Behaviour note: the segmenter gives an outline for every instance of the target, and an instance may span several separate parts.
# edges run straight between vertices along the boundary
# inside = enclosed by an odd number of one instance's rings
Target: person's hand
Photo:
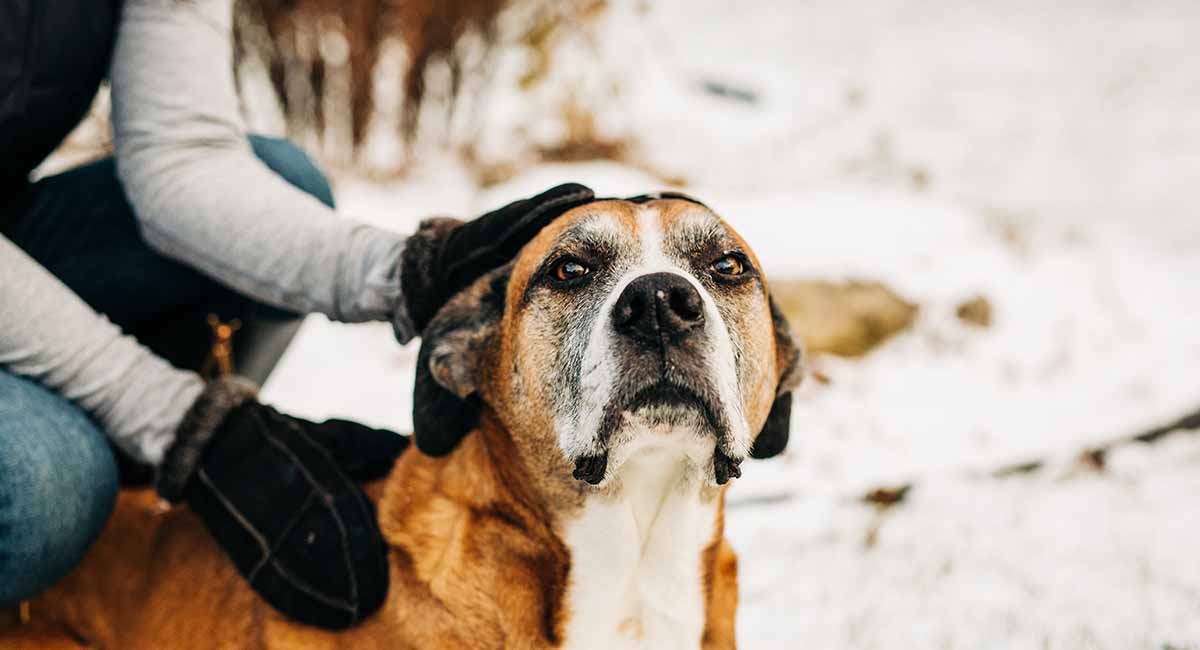
[[[388,590],[387,548],[377,524],[374,507],[356,482],[384,477],[409,442],[404,436],[342,420],[315,423],[283,414],[256,401],[256,387],[243,379],[228,377],[211,382],[186,415],[159,471],[158,493],[171,502],[186,501],[252,587],[268,603],[295,621],[329,629],[344,629],[359,622],[382,606]]]
[[[508,263],[524,245],[545,226],[570,209],[590,202],[595,198],[591,188],[575,183],[568,183],[553,188],[534,197],[517,201],[468,222],[447,218],[430,219],[423,222],[419,230],[406,243],[401,264],[401,287],[406,305],[406,312],[415,332],[421,332],[436,313],[451,297],[488,271]]]

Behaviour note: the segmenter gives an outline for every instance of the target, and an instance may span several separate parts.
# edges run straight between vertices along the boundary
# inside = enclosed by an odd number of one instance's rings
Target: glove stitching
[[[358,618],[358,607],[359,601],[358,592],[357,575],[352,569],[352,564],[350,555],[347,529],[340,515],[336,509],[330,506],[330,512],[338,526],[340,534],[341,545],[343,554],[343,560],[348,570],[348,576],[350,581],[351,597],[353,605],[352,616],[352,622],[357,622]]]
[[[261,534],[229,500],[225,497],[212,481],[204,468],[200,468],[197,473],[197,478],[207,487],[214,496],[233,517],[258,543],[264,554],[270,554],[270,545]]]
[[[304,465],[286,445],[269,431],[264,429],[262,433],[269,443],[276,447],[292,460],[313,489],[322,496],[329,511],[339,528],[344,565],[350,584],[350,601],[353,605],[356,619],[357,615],[358,591],[357,578],[350,558],[347,529],[338,512],[333,506],[333,495],[319,484]],[[288,422],[300,438],[315,448],[334,464],[333,471],[344,480],[349,482],[333,462],[327,450],[316,443],[293,422]],[[273,565],[277,565],[279,561],[273,560]]]
[[[320,484],[304,464],[286,444],[270,431],[264,418],[260,413],[253,414],[264,426],[260,432],[267,442],[278,449],[292,461],[307,481],[312,489],[316,491],[328,502],[333,501],[333,494]],[[326,448],[320,445],[307,436],[294,421],[284,420],[284,423],[302,438],[311,446],[334,465],[335,472],[341,478],[346,479],[337,468],[336,463],[332,458]]]
[[[354,604],[333,596],[328,595],[318,590],[302,579],[294,575],[276,559],[271,559],[271,566],[294,587],[315,599],[325,604],[348,612],[351,616],[351,624],[358,621],[358,606]]]
[[[340,464],[328,448],[315,441],[310,434],[303,429],[293,420],[286,421],[298,436],[306,441],[313,447],[327,456],[333,464],[335,471],[351,484],[354,488],[351,493],[363,519],[374,527],[379,534],[382,546],[386,547],[386,542],[382,540],[382,533],[378,531],[378,526],[373,511],[369,506],[369,501],[356,484],[345,476]],[[336,520],[341,531],[344,558],[348,569],[352,566],[349,552],[347,531],[345,525],[336,509],[330,507],[330,511]],[[354,617],[357,622],[359,597],[357,574],[350,570],[349,574],[351,585],[351,596],[355,605]]]
[[[308,496],[291,521],[286,524],[274,543],[251,571],[247,575],[247,580],[253,582],[260,570],[270,561],[274,558],[282,543],[299,523],[317,495],[316,491],[310,491]]]
[[[212,482],[205,470],[201,468],[198,473],[198,478],[207,485],[218,500],[230,513],[238,523],[244,527],[255,539],[263,550],[272,567],[284,577],[292,587],[327,605],[349,612],[354,622],[358,620],[358,607],[356,602],[351,602],[322,592],[290,572],[276,558],[272,557],[270,547],[257,529],[253,527],[237,508],[225,498]],[[343,552],[348,564],[348,556],[345,544],[345,528],[335,511],[331,509],[342,533],[342,544]],[[248,576],[246,581],[253,586],[254,579]],[[352,588],[356,582],[351,572]],[[310,492],[310,500],[316,492]]]

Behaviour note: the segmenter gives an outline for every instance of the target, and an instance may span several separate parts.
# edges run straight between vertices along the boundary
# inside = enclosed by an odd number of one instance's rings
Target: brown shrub
[[[425,76],[432,63],[445,62],[451,73],[451,96],[456,96],[461,87],[464,62],[457,45],[467,33],[478,33],[486,50],[496,42],[496,19],[509,0],[390,0],[239,0],[235,50],[239,61],[247,57],[258,57],[263,63],[292,133],[311,127],[319,133],[328,126],[324,108],[330,62],[317,44],[331,30],[339,32],[347,46],[345,65],[349,75],[348,117],[354,148],[363,142],[376,99],[373,75],[386,39],[396,37],[404,44],[408,54],[402,85],[399,131],[409,141],[416,131],[418,110],[425,97]],[[296,101],[298,87],[303,101]]]

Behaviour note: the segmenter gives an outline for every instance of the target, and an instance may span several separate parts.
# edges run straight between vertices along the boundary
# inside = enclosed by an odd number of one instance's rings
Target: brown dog
[[[289,623],[256,597],[186,509],[158,510],[150,493],[123,492],[114,518],[81,566],[67,579],[31,604],[31,624],[0,631],[0,648],[98,647],[125,650],[206,648],[733,648],[736,603],[736,558],[723,536],[724,491],[744,457],[773,455],[785,444],[791,389],[798,378],[798,351],[770,299],[756,259],[746,243],[707,208],[689,200],[644,198],[634,201],[601,201],[574,209],[542,232],[511,264],[483,278],[443,309],[426,333],[418,377],[418,405],[427,393],[438,407],[417,410],[417,441],[423,450],[448,451],[466,421],[472,430],[444,457],[408,450],[382,485],[373,486],[382,531],[390,545],[391,592],[381,612],[354,629],[336,634]]]

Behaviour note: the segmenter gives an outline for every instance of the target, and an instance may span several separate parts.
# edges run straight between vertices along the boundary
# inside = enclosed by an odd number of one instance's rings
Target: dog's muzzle
[[[719,398],[710,378],[709,350],[705,340],[705,308],[703,299],[694,285],[676,273],[658,272],[637,277],[626,286],[613,307],[610,315],[612,330],[618,339],[617,353],[620,359],[620,376],[601,425],[601,440],[607,443],[621,425],[625,413],[640,411],[681,416],[685,413],[697,418],[720,439],[728,429]],[[574,477],[594,485],[604,480],[609,455],[605,453],[576,458]],[[718,443],[713,460],[714,477],[718,485],[740,476],[740,459],[730,458]]]

